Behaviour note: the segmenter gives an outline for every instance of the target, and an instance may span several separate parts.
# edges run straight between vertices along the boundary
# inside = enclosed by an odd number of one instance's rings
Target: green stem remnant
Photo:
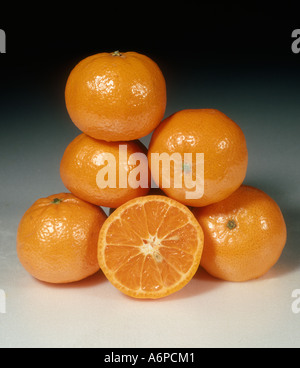
[[[56,198],[50,203],[53,204],[58,204],[62,202],[64,200]]]
[[[229,220],[227,224],[227,228],[230,228],[228,229],[233,230],[235,228],[236,228],[237,225],[235,221],[233,220]]]
[[[112,56],[120,56],[118,57],[122,56],[122,55],[119,50],[118,50],[114,52],[113,51]]]
[[[182,171],[185,173],[191,173],[192,169],[190,164],[188,163],[183,162],[182,167]]]

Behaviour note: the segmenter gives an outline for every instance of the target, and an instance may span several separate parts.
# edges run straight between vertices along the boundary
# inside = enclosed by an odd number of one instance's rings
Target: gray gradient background
[[[40,21],[29,27],[27,23],[23,25],[26,32],[15,32],[15,24],[0,25],[7,33],[7,54],[0,54],[0,286],[5,291],[7,314],[0,314],[0,347],[161,347],[176,348],[199,347],[300,347],[300,315],[292,314],[292,291],[300,288],[300,174],[299,170],[300,148],[300,54],[296,55],[291,52],[291,33],[297,26],[292,17],[281,18],[280,22],[262,15],[254,19],[254,9],[251,17],[234,23],[218,23],[214,14],[214,22],[188,28],[184,33],[172,28],[158,26],[157,33],[138,39],[134,27],[108,40],[99,29],[99,39],[94,27],[86,28],[85,33],[75,22],[69,27],[56,25],[55,32]],[[249,151],[249,165],[246,183],[262,189],[275,199],[282,209],[288,228],[288,244],[279,262],[263,279],[241,284],[227,283],[214,279],[201,270],[183,290],[165,299],[157,301],[137,301],[124,296],[111,286],[101,273],[79,283],[62,286],[51,286],[34,280],[19,264],[16,253],[16,233],[19,221],[26,210],[38,198],[65,191],[59,175],[60,160],[68,144],[80,133],[68,117],[64,103],[64,87],[69,72],[78,61],[91,54],[115,49],[139,51],[148,55],[158,62],[166,78],[168,97],[166,116],[184,108],[217,108],[241,125],[246,137]],[[142,141],[147,144],[151,137],[145,137]]]

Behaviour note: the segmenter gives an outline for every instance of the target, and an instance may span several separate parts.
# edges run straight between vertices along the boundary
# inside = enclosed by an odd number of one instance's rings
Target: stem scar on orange
[[[65,97],[67,109],[72,121],[81,131],[94,138],[109,141],[127,141],[141,138],[151,133],[162,120],[166,109],[166,85],[164,77],[159,67],[153,60],[146,56],[135,52],[121,52],[117,51],[112,53],[100,53],[89,57],[81,61],[72,71],[66,84]]]
[[[258,189],[243,185],[228,198],[218,203],[202,208],[195,208],[193,212],[203,229],[205,238],[204,250],[201,265],[211,275],[224,280],[240,282],[258,278],[267,273],[278,261],[286,244],[287,234],[286,225],[280,209],[274,200],[265,193]]]
[[[185,206],[170,198],[155,195],[137,198],[121,206],[110,215],[100,232],[98,251],[99,264],[108,279],[117,289],[134,298],[146,298],[155,299],[167,296],[181,289],[192,279],[199,266],[203,248],[203,231],[191,211]]]
[[[102,226],[107,217],[101,208],[85,202],[68,193],[62,193],[37,200],[25,213],[19,225],[17,236],[17,251],[19,259],[24,268],[33,276],[39,280],[51,283],[67,283],[81,280],[95,273],[99,270],[99,266],[97,258],[97,249],[99,233]]]

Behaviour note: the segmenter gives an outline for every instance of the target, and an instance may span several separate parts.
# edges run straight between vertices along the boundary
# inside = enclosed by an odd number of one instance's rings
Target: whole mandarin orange
[[[162,120],[166,109],[166,85],[164,77],[159,67],[153,60],[146,56],[135,52],[100,53],[89,57],[81,61],[72,71],[66,84],[65,97],[67,109],[72,121],[81,131],[94,138],[107,141],[124,141],[135,140],[145,136],[152,132]]]
[[[201,207],[223,200],[239,188],[246,176],[248,161],[248,154],[245,136],[239,126],[232,120],[220,111],[212,109],[193,109],[178,112],[167,118],[157,127],[152,136],[148,152],[148,159],[154,181],[161,187],[168,196],[175,199],[188,206]],[[170,157],[175,154],[180,156],[179,168],[171,159],[170,181],[166,187],[163,181],[168,170],[158,165],[153,165],[154,154],[165,155],[167,153]],[[187,194],[191,194],[196,189],[196,183],[200,190],[190,199]],[[192,160],[185,162],[185,154],[191,154]],[[204,154],[204,162],[197,158],[197,154]],[[175,184],[180,174],[183,182]],[[184,180],[190,176],[189,186]]]
[[[20,262],[31,275],[40,280],[51,283],[67,283],[81,280],[95,273],[99,270],[99,266],[97,258],[97,250],[98,238],[100,230],[107,217],[101,208],[85,202],[77,198],[71,194],[62,193],[37,200],[25,213],[18,227],[17,240],[17,251]]]
[[[131,199],[148,194],[151,183],[151,176],[147,160],[147,149],[140,141],[120,142],[109,142],[97,140],[82,133],[72,141],[66,149],[61,162],[60,171],[62,180],[67,189],[80,198],[93,204],[105,207],[116,208]]]
[[[278,261],[286,244],[287,234],[286,225],[280,209],[276,202],[261,190],[243,185],[228,198],[218,203],[202,208],[195,208],[193,212],[204,231],[204,250],[201,265],[211,275],[224,280],[240,282],[258,278],[267,273]]]

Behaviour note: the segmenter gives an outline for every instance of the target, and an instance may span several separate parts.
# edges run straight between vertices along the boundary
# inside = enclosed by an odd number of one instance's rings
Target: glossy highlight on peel
[[[98,250],[98,258],[101,269],[112,284],[122,292],[134,298],[153,299],[162,298],[179,290],[191,280],[199,266],[203,249],[203,231],[194,216],[188,208],[174,200],[163,196],[151,195],[132,200],[115,210],[106,221],[100,232]]]

